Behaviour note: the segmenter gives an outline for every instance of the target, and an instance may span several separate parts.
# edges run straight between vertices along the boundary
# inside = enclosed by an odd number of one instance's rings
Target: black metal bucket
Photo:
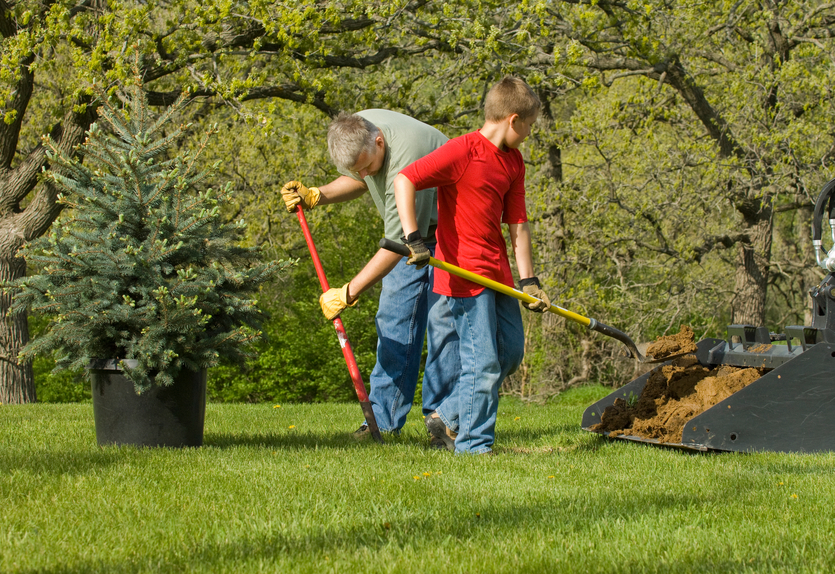
[[[611,438],[703,451],[709,450],[747,452],[763,451],[782,452],[822,452],[835,450],[835,345],[823,342],[807,346],[776,346],[763,353],[744,349],[744,344],[718,339],[705,339],[698,343],[697,359],[702,366],[713,368],[723,364],[742,366],[762,366],[772,369],[744,388],[692,418],[685,425],[680,443],[671,443],[625,434]],[[652,372],[638,378],[587,408],[583,415],[582,429],[595,433],[591,427],[600,422],[603,411],[617,399],[627,400],[632,396],[639,397]],[[608,437],[612,433],[600,432]]]
[[[198,372],[182,371],[170,387],[155,386],[140,394],[136,394],[133,382],[124,376],[116,361],[95,361],[89,368],[92,391],[97,443],[102,446],[111,444],[156,447],[185,447],[202,445],[205,413],[207,373],[205,369]]]

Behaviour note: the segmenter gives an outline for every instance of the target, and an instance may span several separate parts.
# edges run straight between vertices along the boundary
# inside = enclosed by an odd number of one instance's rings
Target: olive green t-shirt
[[[393,182],[396,175],[407,166],[438,148],[449,139],[438,130],[411,117],[392,111],[380,109],[369,109],[357,113],[372,123],[382,132],[385,142],[385,158],[381,170],[374,176],[366,176],[364,180],[376,206],[384,220],[384,237],[397,242],[403,234],[394,196]],[[426,190],[419,190],[416,195],[416,212],[419,229],[425,239],[430,228],[437,224],[437,188],[431,188]]]

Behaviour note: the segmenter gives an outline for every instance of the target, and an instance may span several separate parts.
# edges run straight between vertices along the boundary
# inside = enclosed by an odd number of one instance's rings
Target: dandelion
[[[273,408],[275,409],[278,408],[281,408],[281,405],[279,404],[275,405],[274,406]]]
[[[416,480],[416,481],[421,479],[423,477],[419,476],[413,476],[413,479]]]
[[[288,429],[294,429],[295,427],[295,425],[292,425],[288,426]]]
[[[795,499],[799,498],[798,497],[798,495],[796,494],[792,494],[791,497]]]
[[[424,472],[423,475],[424,476],[429,477],[427,476],[431,476],[432,473],[428,472]]]
[[[513,421],[520,420],[521,417],[518,416],[513,419],[515,420]]]
[[[554,475],[550,475],[546,478],[551,479],[555,478],[555,476]]]

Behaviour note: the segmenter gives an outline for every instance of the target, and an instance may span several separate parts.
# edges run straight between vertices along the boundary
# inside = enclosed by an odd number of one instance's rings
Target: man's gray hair
[[[370,153],[374,151],[376,137],[381,134],[380,129],[366,119],[356,114],[350,114],[343,112],[330,124],[328,131],[328,150],[335,165],[341,170],[350,170],[356,163],[363,151]]]

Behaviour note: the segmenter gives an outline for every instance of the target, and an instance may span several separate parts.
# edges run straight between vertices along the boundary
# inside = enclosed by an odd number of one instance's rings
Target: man
[[[424,338],[428,326],[428,352],[423,381],[423,415],[431,414],[450,393],[460,370],[457,337],[445,298],[432,292],[434,273],[430,266],[420,269],[407,265],[399,255],[380,249],[355,277],[340,288],[332,288],[321,296],[320,304],[327,319],[332,320],[346,308],[355,305],[359,296],[378,281],[383,282],[376,322],[378,336],[377,361],[370,378],[371,391],[369,396],[379,429],[385,432],[399,432],[404,424],[415,394]],[[321,187],[307,187],[297,181],[288,182],[281,191],[288,210],[292,212],[299,203],[308,210],[318,205],[350,201],[369,191],[384,222],[385,237],[399,242],[403,234],[394,196],[392,181],[401,170],[444,144],[448,140],[440,131],[405,115],[386,110],[372,109],[353,114],[341,114],[328,128],[328,146],[331,157],[342,176]],[[434,233],[437,222],[436,189],[421,192],[416,206],[417,222],[422,235],[428,238],[427,247],[434,253]],[[368,426],[364,424],[354,433],[359,437],[368,435]],[[444,448],[443,444],[433,443],[434,448]]]

